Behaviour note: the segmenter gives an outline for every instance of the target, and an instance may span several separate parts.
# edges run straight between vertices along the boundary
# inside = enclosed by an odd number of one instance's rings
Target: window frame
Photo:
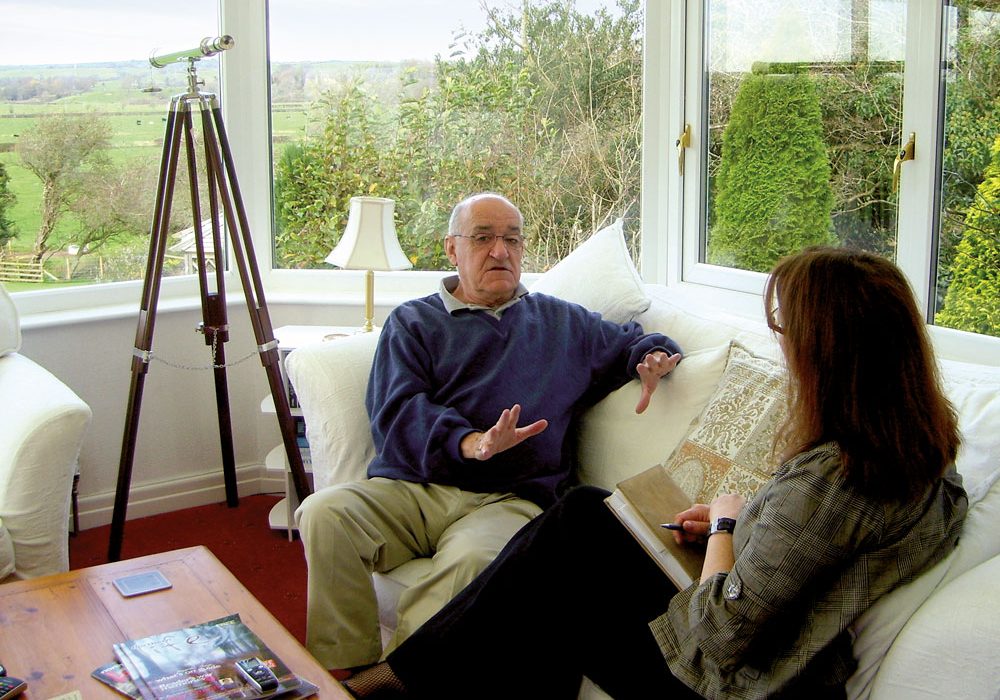
[[[645,1],[642,181],[642,253],[638,264],[645,282],[688,288],[701,298],[743,315],[763,319],[759,301],[766,275],[697,262],[701,192],[698,177],[685,178],[678,175],[676,139],[686,123],[692,126],[692,145],[685,153],[685,172],[700,174],[704,119],[703,42],[704,0]],[[236,47],[221,55],[221,102],[251,232],[257,264],[268,302],[362,305],[364,272],[345,270],[286,270],[273,267],[272,159],[270,137],[270,76],[267,47],[268,0],[219,0],[220,33],[235,36]],[[916,158],[904,164],[900,189],[899,241],[896,260],[909,279],[923,308],[930,314],[928,299],[933,298],[937,194],[935,178],[938,131],[939,75],[941,4],[908,0],[903,133],[918,133]],[[143,280],[20,293],[14,296],[25,327],[134,314]],[[377,274],[378,303],[391,305],[435,290],[444,272],[402,271]],[[975,361],[998,354],[996,338],[932,326],[934,341]],[[158,308],[194,308],[200,303],[195,277],[163,278]],[[241,293],[240,282],[232,264],[225,278],[231,304]],[[528,285],[538,275],[524,274]]]

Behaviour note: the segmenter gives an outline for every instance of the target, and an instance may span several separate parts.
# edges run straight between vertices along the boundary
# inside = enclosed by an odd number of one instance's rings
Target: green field
[[[29,253],[41,219],[42,189],[40,180],[22,165],[15,147],[20,135],[31,131],[40,119],[52,114],[100,115],[111,127],[113,147],[109,155],[114,163],[138,161],[159,164],[170,98],[169,92],[147,93],[121,87],[117,81],[95,85],[92,91],[46,103],[3,103],[0,108],[0,162],[4,163],[10,177],[10,188],[18,200],[8,215],[20,233],[11,245],[15,253]],[[303,138],[306,130],[308,105],[304,102],[285,105],[276,105],[272,118],[273,141],[277,144],[292,142]],[[68,235],[76,224],[70,216],[63,216],[56,227],[56,235]],[[151,201],[156,193],[149,192]]]

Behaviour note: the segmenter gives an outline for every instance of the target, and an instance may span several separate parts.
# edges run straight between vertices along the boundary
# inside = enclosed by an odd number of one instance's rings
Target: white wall
[[[145,377],[128,509],[128,519],[225,500],[213,372],[178,369],[153,360]],[[48,325],[33,323],[22,328],[22,353],[41,364],[67,384],[93,408],[93,420],[81,450],[80,515],[82,530],[111,522],[131,377],[131,360],[137,326],[137,312],[119,317]],[[281,441],[275,414],[261,414],[260,401],[269,392],[266,374],[255,351],[255,341],[241,293],[230,294],[230,339],[225,350],[229,363],[254,353],[253,357],[228,370],[229,398],[240,496],[264,492],[283,492],[284,482],[280,473],[266,474],[263,466],[266,453]],[[176,364],[201,367],[210,364],[209,348],[195,328],[201,319],[200,307],[160,311],[156,314],[152,347],[154,354]],[[358,325],[362,314],[359,306],[268,303],[273,328],[289,324]],[[386,308],[376,308],[376,323],[385,318]]]

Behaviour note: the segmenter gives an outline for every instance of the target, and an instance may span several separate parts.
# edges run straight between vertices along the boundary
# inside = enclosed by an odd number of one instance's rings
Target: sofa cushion
[[[642,282],[630,256],[624,237],[623,223],[621,218],[611,225],[595,233],[531,284],[530,291],[546,294],[579,304],[592,311],[598,312],[607,320],[621,324],[629,321],[649,307],[650,302],[645,293]]]
[[[782,365],[754,354],[738,342],[732,341],[725,368],[715,390],[701,414],[692,422],[685,437],[664,463],[665,469],[694,503],[709,503],[720,493],[753,493],[770,478],[777,463],[773,448],[775,436],[786,417],[786,375]]]
[[[374,448],[365,401],[368,379],[379,335],[378,329],[368,333],[361,333],[331,342],[314,343],[296,348],[285,359],[285,369],[294,389],[303,413],[310,450],[314,482],[317,490],[336,483],[364,480],[367,476],[367,466],[374,457]]]
[[[2,582],[15,570],[15,557],[12,540],[8,531],[3,525],[3,521],[0,519],[0,582]]]
[[[12,299],[2,284],[0,284],[0,357],[11,352],[17,352],[21,345],[21,334],[18,314]]]
[[[726,312],[718,307],[707,304],[700,300],[697,295],[679,288],[647,283],[644,288],[651,302],[650,307],[636,319],[646,332],[660,332],[669,336],[677,342],[685,353],[720,345],[735,339],[756,354],[778,361],[782,359],[780,348],[773,335],[764,322],[762,311],[760,320],[751,319]]]
[[[997,662],[996,651],[1000,646],[1000,607],[997,603],[997,582],[1000,577],[1000,557],[995,556],[947,584],[921,606],[902,630],[884,659],[872,692],[879,697],[952,699],[956,697],[990,699],[996,698],[1000,683],[1000,666]],[[957,688],[956,679],[961,679]]]
[[[579,426],[578,453],[581,481],[612,490],[621,481],[661,462],[663,458],[682,438],[692,421],[703,409],[721,376],[729,350],[728,343],[717,347],[686,354],[678,366],[660,383],[644,413],[636,415],[635,408],[641,392],[640,382],[634,380],[609,395],[582,415]]]

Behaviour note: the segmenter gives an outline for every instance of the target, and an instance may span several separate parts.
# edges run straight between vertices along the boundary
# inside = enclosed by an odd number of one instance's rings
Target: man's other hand
[[[661,351],[656,351],[646,355],[636,367],[642,387],[641,395],[635,410],[637,414],[644,412],[648,406],[652,395],[662,377],[671,372],[681,360],[681,354],[668,355]]]
[[[519,443],[544,431],[548,425],[548,420],[542,419],[523,427],[516,427],[521,411],[520,404],[516,404],[509,409],[504,409],[497,423],[491,428],[485,432],[476,432],[470,433],[464,437],[461,443],[462,456],[468,459],[486,460],[494,455],[511,448]]]

